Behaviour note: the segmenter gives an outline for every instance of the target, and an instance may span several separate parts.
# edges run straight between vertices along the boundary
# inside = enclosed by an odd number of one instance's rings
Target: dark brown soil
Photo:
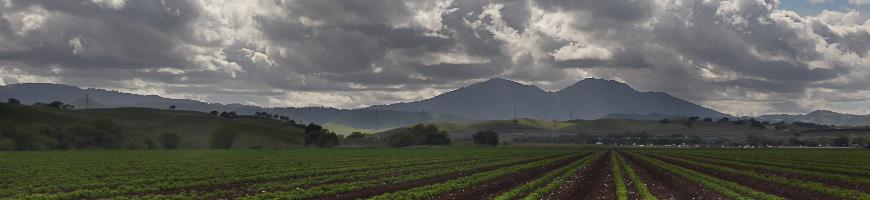
[[[678,175],[671,173],[666,170],[656,167],[649,163],[638,160],[627,154],[623,154],[626,161],[633,168],[636,173],[646,185],[646,186],[655,197],[659,199],[727,199],[727,198],[715,192],[707,190],[700,185],[690,181]]]
[[[368,188],[360,190],[345,192],[327,196],[316,197],[311,199],[330,200],[342,200],[363,199],[372,197],[377,195],[409,189],[426,185],[435,184],[444,182],[477,173],[488,171],[507,166],[529,163],[555,157],[561,156],[563,155],[554,155],[541,158],[531,159],[517,162],[494,166],[480,168],[459,173],[421,179],[406,182],[383,185],[371,188]]]
[[[671,159],[655,155],[648,155],[665,162],[696,171],[710,176],[729,181],[734,182],[761,192],[775,195],[789,199],[839,199],[837,198],[822,194],[788,186],[770,183],[764,181],[742,176],[734,175],[713,170]]]
[[[569,178],[565,184],[548,195],[547,199],[616,199],[615,192],[615,188],[612,177],[612,168],[610,164],[610,151],[573,176]]]
[[[537,178],[545,174],[550,171],[566,166],[588,155],[588,154],[580,156],[581,155],[561,160],[542,166],[515,173],[509,175],[504,177],[465,189],[443,194],[432,199],[447,200],[484,199],[491,199],[500,194]]]

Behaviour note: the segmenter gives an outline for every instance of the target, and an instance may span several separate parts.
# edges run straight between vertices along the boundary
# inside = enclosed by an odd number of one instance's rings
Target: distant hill
[[[615,114],[609,114],[601,118],[602,119],[623,119],[644,120],[659,120],[671,118],[676,118],[680,116],[672,115],[665,115],[657,113],[645,114],[631,114],[617,113]]]
[[[785,114],[773,115],[765,115],[757,117],[758,118],[764,120],[776,122],[777,121],[784,121],[791,122],[795,121],[815,123],[817,124],[836,125],[859,126],[866,126],[870,125],[870,115],[858,115],[838,113],[836,112],[824,110],[817,110],[807,114],[789,115]]]
[[[109,108],[74,110],[63,110],[51,108],[40,108],[29,106],[0,103],[0,122],[8,122],[25,129],[36,126],[45,126],[63,128],[73,123],[93,121],[99,119],[110,119],[122,128],[123,143],[124,147],[132,146],[133,147],[144,148],[143,141],[147,138],[158,139],[160,134],[166,132],[177,133],[180,137],[180,148],[190,149],[201,148],[208,148],[210,135],[214,131],[220,128],[229,127],[240,132],[232,148],[248,148],[254,146],[260,146],[264,148],[280,148],[301,146],[303,139],[303,129],[283,121],[250,117],[241,117],[233,119],[228,119],[194,111],[180,111],[146,108]]]
[[[585,79],[556,92],[547,92],[535,86],[525,85],[510,80],[495,78],[439,95],[430,99],[412,102],[373,106],[369,108],[383,110],[414,111],[422,110],[476,119],[498,120],[515,118],[514,114],[522,118],[566,120],[575,119],[597,119],[615,113],[636,114],[667,113],[674,115],[709,117],[727,117],[727,115],[672,96],[662,92],[639,92],[625,84],[616,81],[599,79]]]
[[[354,128],[365,129],[380,129],[405,126],[418,123],[429,122],[450,122],[467,121],[467,119],[454,116],[417,110],[407,111],[377,111],[370,109],[361,109],[355,110],[318,107],[287,108],[265,108],[251,105],[207,103],[195,100],[166,98],[154,95],[140,95],[100,89],[83,89],[74,86],[44,83],[26,83],[0,86],[0,101],[5,101],[9,98],[15,98],[28,105],[38,102],[60,101],[74,105],[77,109],[88,108],[104,108],[135,107],[165,109],[172,105],[176,106],[178,110],[184,110],[206,112],[214,110],[221,111],[234,111],[243,115],[250,115],[256,112],[267,112],[273,114],[285,115],[294,120],[307,123],[312,122],[320,124],[338,124]]]

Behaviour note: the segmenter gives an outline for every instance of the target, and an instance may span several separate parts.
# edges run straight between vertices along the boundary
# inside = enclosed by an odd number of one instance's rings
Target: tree
[[[707,117],[702,120],[705,122],[713,122],[713,119],[709,117]]]
[[[407,132],[419,138],[418,140],[420,145],[450,145],[451,141],[448,134],[445,132],[440,131],[436,124],[418,124],[408,129]]]
[[[96,120],[89,123],[77,122],[67,126],[66,131],[69,134],[71,146],[78,149],[105,148],[119,148],[120,144],[122,128],[114,123],[113,121],[106,119],[99,119],[101,120]]]
[[[60,101],[54,101],[50,103],[46,106],[53,108],[55,108],[59,109],[63,107],[64,103]]]
[[[157,146],[155,142],[150,138],[146,138],[144,141],[145,145],[146,145],[147,149],[157,149]]]
[[[665,124],[669,124],[670,122],[670,120],[668,119],[664,119],[660,120],[660,123]]]
[[[849,138],[840,136],[836,138],[831,141],[831,145],[834,146],[841,147],[845,147],[850,146],[850,143]]]
[[[497,146],[499,143],[499,138],[497,133],[491,130],[490,130],[478,132],[472,136],[475,144],[484,145]]]
[[[13,98],[10,98],[6,101],[10,104],[19,105],[22,103],[17,99]]]
[[[390,146],[397,147],[405,147],[414,145],[418,143],[418,137],[415,135],[411,133],[407,132],[400,132],[402,133],[397,133],[393,134],[388,137],[387,141]]]
[[[330,147],[339,145],[339,139],[338,135],[332,132],[327,129],[324,129],[319,125],[311,123],[305,127],[305,138],[304,142],[305,146],[309,146],[313,145],[317,147]]]
[[[211,111],[210,110],[209,114],[212,115],[216,116],[220,114],[220,112],[215,110]]]
[[[168,108],[171,110],[175,110],[177,107],[174,105],[172,105]]]
[[[237,131],[231,128],[221,128],[211,133],[210,144],[211,149],[227,149],[231,148],[238,133]]]
[[[361,139],[365,137],[365,136],[366,135],[361,132],[352,132],[347,138],[357,139]]]
[[[166,149],[174,149],[178,148],[180,142],[180,138],[178,134],[170,132],[165,132],[160,135],[160,142],[163,148]]]
[[[437,133],[424,135],[422,140],[419,144],[426,145],[449,145],[451,144],[451,140],[448,134],[444,132],[440,132],[442,133]]]

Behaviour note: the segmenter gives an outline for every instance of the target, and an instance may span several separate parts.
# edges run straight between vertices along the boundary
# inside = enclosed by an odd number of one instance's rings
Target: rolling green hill
[[[180,111],[143,108],[111,108],[97,109],[65,110],[16,105],[0,103],[0,122],[6,122],[20,127],[49,126],[62,128],[77,122],[84,122],[102,119],[109,119],[122,128],[122,146],[133,148],[144,148],[144,140],[149,137],[156,141],[161,133],[170,132],[178,134],[181,138],[179,147],[187,149],[202,148],[208,148],[210,135],[215,130],[226,127],[236,129],[239,133],[232,148],[247,148],[255,146],[260,146],[264,148],[282,148],[298,146],[303,142],[303,129],[282,121],[244,116],[232,119],[223,118],[196,111]]]

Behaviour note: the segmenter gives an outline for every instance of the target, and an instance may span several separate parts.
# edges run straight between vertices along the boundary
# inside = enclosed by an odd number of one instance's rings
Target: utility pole
[[[574,111],[572,110],[571,109],[570,114],[569,120],[573,120],[574,118]]]
[[[90,106],[89,98],[89,94],[86,94],[85,103],[85,109],[88,109]]]

